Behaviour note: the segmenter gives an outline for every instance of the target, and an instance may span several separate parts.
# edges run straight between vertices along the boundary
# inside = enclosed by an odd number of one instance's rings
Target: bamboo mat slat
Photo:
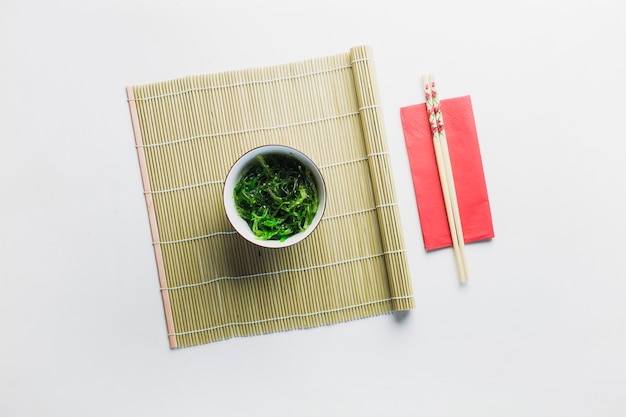
[[[196,76],[126,88],[154,248],[170,346],[186,347],[230,338],[322,326],[415,307],[390,164],[371,48],[359,45],[347,53],[276,66]],[[231,165],[249,149],[266,144],[290,145],[310,156],[321,169],[328,191],[327,208],[318,229],[305,241],[284,249],[264,249],[251,244],[236,234],[227,219],[222,204],[223,181]]]

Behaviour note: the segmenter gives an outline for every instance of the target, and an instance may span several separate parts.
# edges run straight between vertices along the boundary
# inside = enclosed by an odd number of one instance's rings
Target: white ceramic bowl
[[[245,239],[259,246],[270,248],[280,248],[290,246],[301,241],[311,234],[317,227],[324,213],[326,202],[326,189],[324,181],[319,169],[310,158],[301,152],[293,148],[281,145],[266,145],[251,150],[239,158],[231,168],[225,180],[223,196],[225,211],[230,222],[237,232]],[[267,155],[270,154],[281,154],[288,155],[296,159],[303,165],[309,168],[314,179],[318,194],[319,204],[318,209],[310,225],[303,231],[293,235],[282,242],[278,240],[264,240],[255,236],[247,222],[238,215],[234,198],[234,188],[258,155]]]

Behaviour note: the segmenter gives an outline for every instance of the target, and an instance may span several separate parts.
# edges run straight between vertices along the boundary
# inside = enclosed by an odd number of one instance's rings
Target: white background
[[[618,0],[422,1],[199,1],[177,0],[45,1],[1,0],[0,17],[0,416],[432,416],[626,416],[625,165],[626,23]],[[278,64],[340,53],[363,43],[373,47],[417,306],[405,316],[388,315],[320,328],[230,340],[170,351],[124,87],[191,75]],[[458,286],[452,250],[424,252],[399,116],[400,107],[423,102],[419,76],[434,71],[442,97],[472,95],[496,235],[495,240],[466,247],[471,278],[467,287]]]

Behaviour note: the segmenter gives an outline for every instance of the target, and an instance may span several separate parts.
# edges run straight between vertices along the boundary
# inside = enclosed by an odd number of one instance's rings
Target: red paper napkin
[[[494,238],[494,233],[490,207],[471,101],[469,96],[440,100],[456,191],[465,243]],[[420,104],[401,108],[400,112],[420,219],[425,248],[430,250],[452,246],[452,242],[437,167],[430,127],[425,104]]]

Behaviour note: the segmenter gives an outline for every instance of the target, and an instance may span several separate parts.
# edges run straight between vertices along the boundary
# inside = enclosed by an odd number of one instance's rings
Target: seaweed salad
[[[298,160],[291,156],[282,154],[267,154],[257,156],[234,188],[234,198],[238,214],[247,222],[253,232],[259,239],[284,241],[291,236],[305,230],[311,223],[318,209],[319,199],[314,179],[308,167],[302,165]]]

